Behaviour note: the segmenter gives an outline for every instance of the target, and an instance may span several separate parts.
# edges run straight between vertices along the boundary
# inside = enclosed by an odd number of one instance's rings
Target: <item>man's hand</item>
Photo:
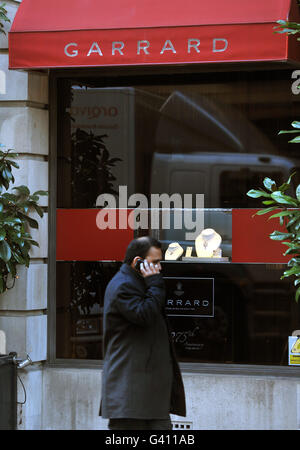
[[[147,259],[146,261],[145,259],[142,264],[141,262],[140,269],[141,273],[143,277],[145,277],[150,276],[155,274],[160,273],[160,265],[158,264],[148,263]]]

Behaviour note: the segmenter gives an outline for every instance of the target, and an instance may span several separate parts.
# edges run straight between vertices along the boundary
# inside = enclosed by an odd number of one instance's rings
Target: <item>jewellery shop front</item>
[[[289,144],[287,135],[278,135],[279,130],[288,130],[300,114],[300,103],[296,85],[299,74],[299,49],[295,37],[273,32],[278,19],[300,22],[297,1],[273,0],[245,2],[234,0],[160,2],[147,0],[133,2],[89,0],[88,6],[78,0],[36,2],[33,11],[31,0],[22,0],[10,33],[10,68],[43,71],[49,75],[50,141],[49,174],[48,355],[43,367],[43,422],[45,428],[106,428],[106,421],[98,417],[101,387],[103,296],[107,283],[120,267],[127,245],[134,236],[150,234],[162,241],[165,259],[161,266],[167,287],[166,309],[172,328],[172,335],[182,370],[187,399],[187,418],[172,416],[175,429],[297,429],[300,425],[300,398],[299,367],[288,365],[288,336],[300,327],[300,309],[294,298],[294,283],[288,278],[280,279],[288,259],[280,242],[273,241],[267,236],[280,225],[264,216],[252,216],[262,205],[261,200],[246,196],[249,189],[262,187],[263,179],[270,176],[279,186],[295,171],[292,181],[296,187],[300,180],[300,153],[297,145]],[[109,226],[105,230],[99,213],[107,200],[110,207]],[[140,209],[134,217],[140,227],[132,226],[132,213],[139,201]]]

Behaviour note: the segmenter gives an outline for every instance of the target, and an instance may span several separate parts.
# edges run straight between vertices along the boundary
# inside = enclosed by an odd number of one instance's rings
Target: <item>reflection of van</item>
[[[153,157],[151,177],[151,193],[189,193],[193,194],[200,193],[205,193],[205,206],[218,208],[237,207],[251,207],[251,199],[245,195],[248,190],[254,187],[260,188],[262,179],[267,176],[277,181],[278,185],[288,178],[291,172],[295,167],[295,161],[282,157],[264,154],[220,153],[200,153],[174,154],[154,153]]]
[[[260,199],[252,199],[246,195],[248,189],[262,187],[263,179],[267,176],[275,180],[279,185],[287,179],[291,173],[299,164],[291,159],[278,155],[278,150],[266,136],[239,110],[229,105],[200,94],[174,91],[167,99],[161,107],[155,138],[155,152],[152,159],[151,182],[150,193],[167,193],[194,194],[194,208],[195,206],[195,194],[204,194],[204,208],[224,208],[262,207]],[[205,210],[204,221],[205,228],[214,228],[223,236],[223,255],[231,256],[231,215],[226,212]],[[183,241],[186,230],[162,230],[160,237],[165,244],[173,240]],[[224,242],[229,242],[227,247]]]
[[[287,180],[290,174],[299,167],[299,158],[294,160],[280,156],[278,150],[267,137],[236,108],[196,93],[191,87],[189,93],[173,92],[162,105],[155,136],[155,152],[152,159],[151,184],[151,193],[204,194],[204,228],[214,228],[222,237],[222,256],[232,256],[232,235],[231,208],[262,207],[261,198],[253,199],[245,195],[249,189],[263,187],[263,179],[267,176],[275,180],[278,185]],[[277,265],[245,264],[165,264],[163,268],[169,276],[197,276],[214,278],[215,318],[200,318],[198,323],[204,330],[211,329],[223,339],[223,345],[219,343],[215,358],[224,362],[245,362],[245,355],[249,352],[250,357],[263,364],[268,364],[274,357],[282,363],[281,353],[285,343],[291,316],[291,282],[280,279],[281,270]],[[180,243],[185,250],[187,246],[193,246],[193,256],[195,256],[195,242],[185,242],[185,230],[160,230],[159,238],[162,242],[164,250],[172,240]],[[184,319],[179,318],[177,323],[172,317],[172,327],[176,330],[181,330]],[[219,317],[223,317],[228,325],[226,332],[222,331],[222,322]],[[215,348],[206,341],[205,345],[211,352]],[[297,183],[295,175],[292,181]],[[242,333],[244,338],[240,339]]]
[[[244,195],[250,188],[261,186],[264,176],[273,177],[279,183],[288,178],[291,171],[299,164],[278,154],[278,150],[267,137],[238,109],[228,104],[197,93],[184,93],[174,90],[161,107],[159,119],[155,137],[155,151],[152,162],[151,185],[151,192],[156,193],[205,193],[205,207],[247,207],[258,204],[254,201]]]
[[[249,189],[262,186],[263,179],[267,176],[275,180],[279,185],[286,181],[296,165],[295,161],[287,158],[265,154],[215,153],[200,153],[174,154],[154,153],[153,158],[151,176],[151,193],[166,193],[170,195],[174,193],[187,194],[192,194],[195,202],[195,194],[204,194],[204,208],[208,208],[204,215],[204,228],[213,228],[220,233],[223,239],[222,248],[223,256],[231,256],[231,215],[221,210],[212,212],[209,208],[215,208],[219,209],[249,207],[261,207],[260,200],[252,199],[245,195]],[[174,240],[184,243],[184,237],[186,230],[174,230],[162,230],[161,235],[162,241],[167,244]]]

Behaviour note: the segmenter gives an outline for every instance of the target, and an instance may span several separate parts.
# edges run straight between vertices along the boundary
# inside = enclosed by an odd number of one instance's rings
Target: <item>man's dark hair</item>
[[[142,236],[144,237],[137,238],[130,242],[130,243],[127,248],[124,260],[124,263],[130,265],[135,257],[139,256],[143,259],[145,259],[151,247],[155,247],[161,249],[162,246],[160,242],[154,238],[153,238],[149,236]]]

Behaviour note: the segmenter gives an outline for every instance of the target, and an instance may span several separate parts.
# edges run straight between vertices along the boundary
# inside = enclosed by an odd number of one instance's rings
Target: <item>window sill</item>
[[[233,364],[223,364],[201,363],[188,363],[179,363],[182,374],[205,374],[249,376],[261,376],[291,378],[300,377],[300,368],[296,366],[283,366],[261,365]],[[102,369],[103,365],[102,360],[92,360],[70,359],[58,359],[52,362],[48,361],[45,363],[45,367],[54,368],[65,368]]]

